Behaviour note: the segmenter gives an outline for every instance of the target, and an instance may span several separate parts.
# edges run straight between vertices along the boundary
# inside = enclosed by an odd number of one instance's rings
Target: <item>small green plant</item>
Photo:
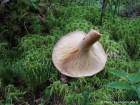
[[[82,93],[77,93],[79,94],[69,94],[69,95],[65,97],[64,101],[66,105],[83,105],[84,99],[84,95],[83,97]]]
[[[14,83],[15,82],[14,78],[10,75],[6,69],[6,67],[4,68],[5,67],[0,67],[0,74],[1,80],[3,84],[3,86],[4,86],[10,83]]]
[[[68,85],[67,84],[63,84],[59,81],[57,81],[55,82],[48,87],[49,88],[51,88],[50,92],[50,96],[53,95],[55,95],[62,96],[62,97],[66,96],[71,93],[71,90],[70,90]]]
[[[128,83],[126,82],[112,82],[108,84],[108,88],[109,87],[120,89],[126,89],[136,91],[137,94],[140,101],[140,83],[139,85],[140,81],[140,73],[133,73],[129,74],[121,70],[117,69],[110,69],[109,72],[117,76],[122,77],[126,77],[129,82]]]
[[[14,100],[17,104],[23,103],[22,102],[24,101],[23,98],[27,91],[21,92],[15,87],[14,86],[9,84],[9,85],[5,87],[5,94],[6,102],[12,104]]]
[[[43,4],[39,3],[37,3],[37,0],[30,0],[32,5],[35,9],[39,9],[39,6],[43,6]]]

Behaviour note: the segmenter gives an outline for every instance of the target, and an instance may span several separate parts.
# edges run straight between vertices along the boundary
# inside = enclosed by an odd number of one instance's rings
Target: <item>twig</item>
[[[29,36],[30,36],[30,35],[25,24],[25,20],[24,22],[24,26]]]
[[[50,96],[44,103],[44,105],[46,104],[47,105],[47,103],[50,99]]]
[[[116,65],[114,66],[120,70],[122,70],[122,69],[118,67]]]
[[[99,25],[103,24],[102,23],[102,19],[105,7],[106,7],[107,3],[108,0],[103,0],[102,5],[101,16],[100,20],[100,24]]]
[[[61,101],[59,105],[62,105],[63,103],[63,101]]]
[[[137,22],[137,19],[134,13],[133,14],[133,10],[128,1],[129,0],[126,0],[126,1],[130,8],[132,14],[136,20]]]
[[[21,24],[19,22],[15,20],[9,15],[7,15],[10,19],[14,20],[17,24]]]
[[[33,102],[35,102],[35,95],[33,93],[29,92],[27,93],[30,93],[33,97]]]

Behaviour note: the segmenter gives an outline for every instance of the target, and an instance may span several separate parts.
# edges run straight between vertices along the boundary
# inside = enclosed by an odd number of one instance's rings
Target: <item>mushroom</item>
[[[98,41],[101,37],[101,35],[98,30],[93,30],[93,29],[86,35],[84,32],[80,31],[75,31],[63,36],[56,44],[54,47],[52,54],[52,59],[55,66],[62,74],[72,77],[88,77],[93,75],[101,71],[105,65],[106,61],[107,61],[107,57],[101,45]]]

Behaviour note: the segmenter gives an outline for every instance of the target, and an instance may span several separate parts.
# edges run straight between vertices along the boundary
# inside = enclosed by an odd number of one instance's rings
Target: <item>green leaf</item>
[[[37,5],[34,3],[31,4],[33,5],[35,9],[37,9]]]
[[[138,86],[137,91],[139,99],[140,99],[140,84],[139,87]]]
[[[36,2],[36,0],[29,0],[32,2]]]
[[[128,79],[129,79],[131,83],[136,83],[140,82],[140,73],[133,73],[129,75],[128,74]]]
[[[136,103],[131,103],[128,105],[140,105],[140,104]]]
[[[126,76],[127,74],[127,73],[122,71],[118,69],[111,69],[107,71],[109,71],[109,72],[120,77]]]
[[[27,91],[25,91],[24,90],[23,95],[27,93]]]
[[[37,5],[42,6],[44,5],[40,3]]]
[[[133,90],[133,89],[128,83],[124,82],[112,82],[108,84],[107,87],[110,87],[120,89],[124,89]]]

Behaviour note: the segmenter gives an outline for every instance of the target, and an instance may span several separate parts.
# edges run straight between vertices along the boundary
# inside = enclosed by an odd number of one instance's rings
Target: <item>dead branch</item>
[[[104,10],[107,5],[108,0],[103,0],[102,5],[101,15],[100,20],[100,24],[99,25],[103,24],[102,23],[102,21]]]
[[[29,36],[30,36],[30,35],[25,24],[25,20],[24,22],[24,26]]]
[[[11,0],[2,0],[1,2],[1,6],[2,6]]]
[[[132,6],[131,8],[129,1],[128,3],[128,0],[126,0],[126,1],[129,6],[130,10],[132,14],[136,20],[137,22],[137,19],[134,13],[133,12]]]

